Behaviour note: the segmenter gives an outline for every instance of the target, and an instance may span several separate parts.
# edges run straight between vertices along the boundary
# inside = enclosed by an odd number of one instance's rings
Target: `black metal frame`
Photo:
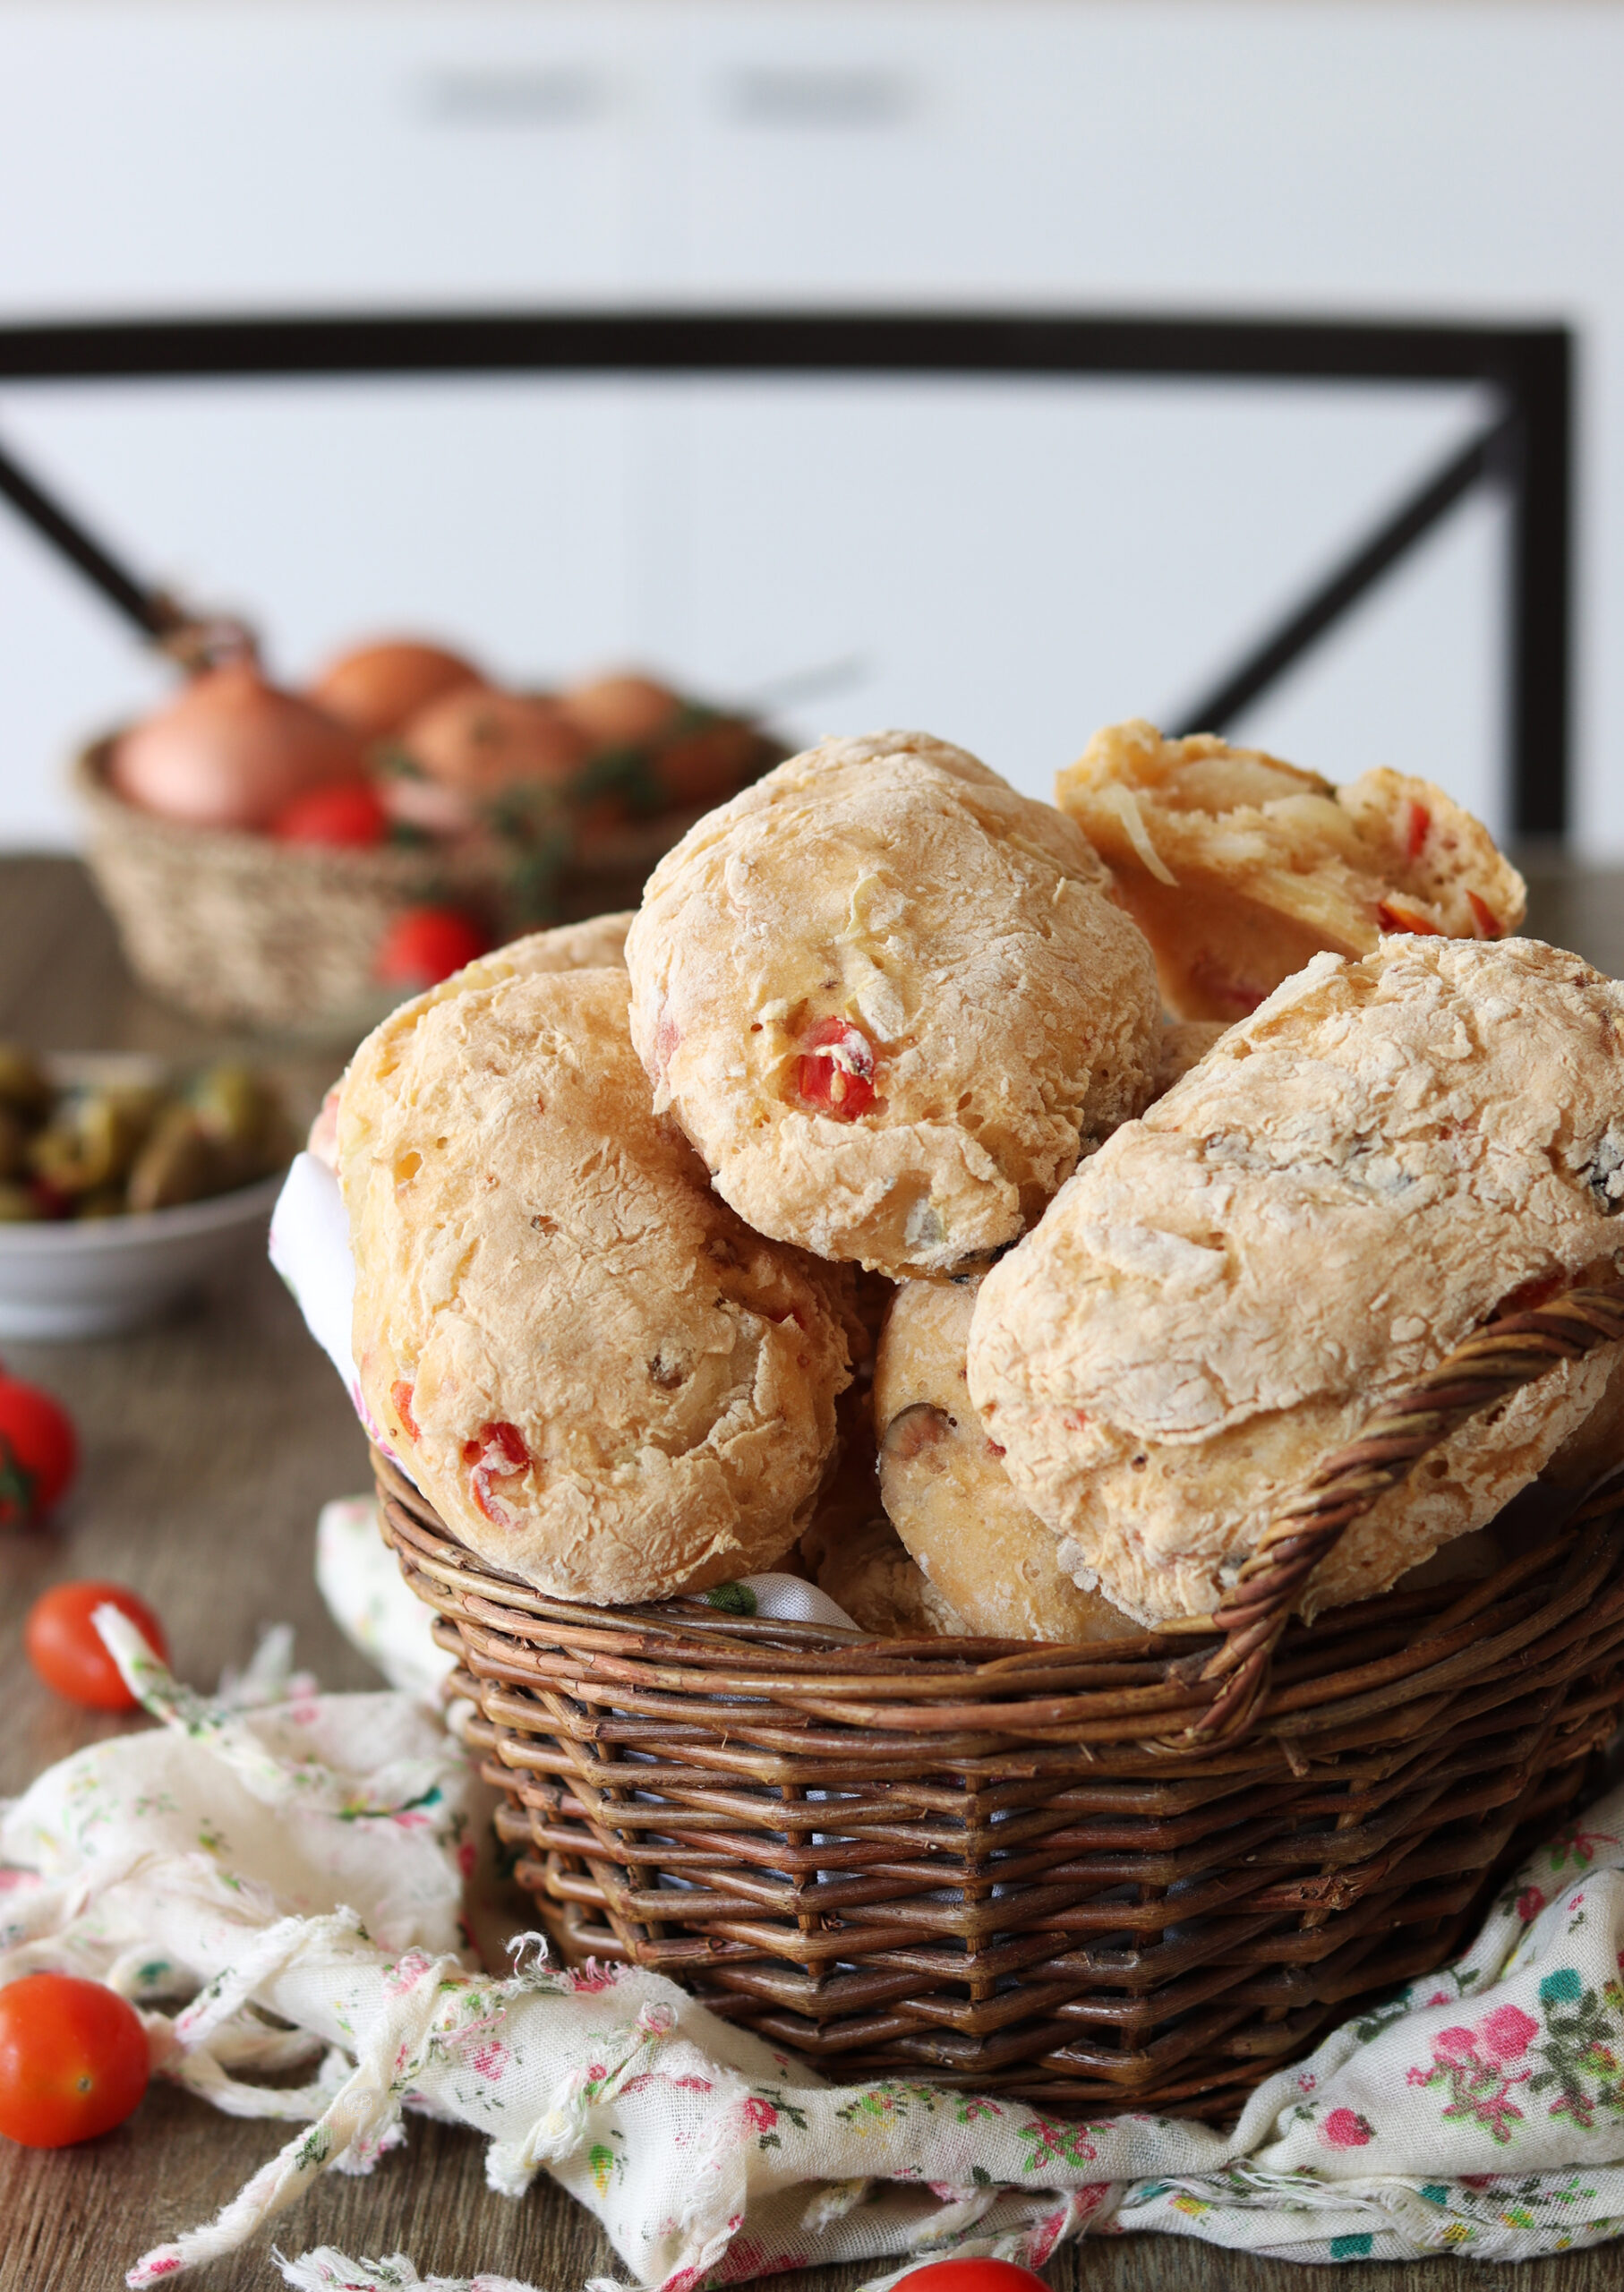
[[[1513,831],[1520,837],[1560,838],[1568,826],[1572,548],[1572,336],[1567,328],[949,313],[650,312],[279,316],[0,327],[0,381],[528,372],[980,376],[1131,375],[1169,378],[1485,383],[1497,394],[1496,415],[1469,445],[1393,511],[1218,684],[1183,714],[1186,724],[1221,731],[1475,484],[1500,484],[1509,497],[1508,738]],[[2,455],[0,488],[137,620],[148,593]]]

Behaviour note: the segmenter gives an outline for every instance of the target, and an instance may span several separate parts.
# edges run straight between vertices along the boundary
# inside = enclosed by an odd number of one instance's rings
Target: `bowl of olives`
[[[0,1043],[0,1338],[53,1339],[113,1334],[157,1319],[209,1278],[257,1231],[262,1235],[297,1139],[275,1088],[252,1067],[225,1063],[178,1079],[150,1057],[115,1055],[46,1058]]]

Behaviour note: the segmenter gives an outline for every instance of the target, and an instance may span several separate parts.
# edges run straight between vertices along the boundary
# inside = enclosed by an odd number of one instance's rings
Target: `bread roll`
[[[1058,1565],[1056,1536],[1017,1495],[970,1401],[964,1358],[979,1282],[973,1278],[951,1283],[911,1282],[898,1290],[881,1339],[874,1384],[880,1491],[889,1519],[926,1579],[970,1632],[984,1636],[1067,1643],[1137,1636],[1138,1626],[1098,1591],[1074,1584]]]
[[[1017,1489],[1060,1539],[1060,1565],[1148,1621],[1212,1610],[1272,1513],[1380,1408],[1500,1310],[1624,1265],[1624,988],[1543,943],[1397,936],[1356,962],[1323,954],[1233,1030],[1141,1120],[1127,1125],[1078,1171],[1038,1228],[988,1274],[976,1304],[969,1350],[969,1388]],[[1303,1612],[1377,1593],[1445,1542],[1483,1527],[1592,1410],[1609,1381],[1619,1348],[1603,1347],[1472,1420],[1348,1531],[1312,1582]]]
[[[964,1635],[969,1629],[911,1558],[876,1498],[874,1508],[854,1515],[833,1515],[816,1520],[803,1535],[800,1549],[814,1582],[846,1612],[859,1629],[879,1638],[916,1638]]]
[[[657,1118],[628,1032],[626,973],[604,969],[511,975],[415,1003],[380,1028],[357,1053],[339,1097],[339,1166],[357,1271],[353,1342],[364,1402],[449,1527],[484,1558],[553,1594],[613,1604],[703,1588],[772,1565],[792,1544],[809,1512],[834,1441],[834,1399],[848,1378],[846,1341],[824,1268],[751,1232],[714,1194],[681,1134]]]
[[[1383,930],[1492,939],[1517,928],[1526,911],[1526,886],[1481,824],[1432,783],[1379,768],[1343,788],[1258,751],[1233,748],[1209,735],[1167,741],[1148,723],[1131,722],[1102,730],[1076,765],[1058,775],[1057,800],[1113,867],[1120,897],[1153,945],[1164,1002],[1176,1017],[1234,1022],[1322,950],[1358,956],[1372,953]]]
[[[1158,1024],[1151,960],[1141,933],[1107,897],[1107,875],[1076,827],[1054,808],[1021,797],[971,756],[925,734],[896,732],[829,741],[784,764],[700,822],[657,867],[628,940],[635,1041],[656,1090],[704,1156],[721,1193],[759,1231],[893,1276],[952,1271],[984,1261],[1035,1219],[1080,1156],[1148,1099]]]

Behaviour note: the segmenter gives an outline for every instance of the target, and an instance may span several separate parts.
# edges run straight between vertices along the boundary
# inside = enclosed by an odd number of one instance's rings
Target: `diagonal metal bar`
[[[150,638],[168,632],[175,619],[175,609],[161,594],[143,585],[55,500],[0,445],[0,491],[28,521],[91,581],[113,604]]]
[[[1219,732],[1309,649],[1400,557],[1484,477],[1497,473],[1517,429],[1515,417],[1508,416],[1484,429],[1395,510],[1312,591],[1305,602],[1264,637],[1218,685],[1172,716],[1181,737],[1192,731]]]

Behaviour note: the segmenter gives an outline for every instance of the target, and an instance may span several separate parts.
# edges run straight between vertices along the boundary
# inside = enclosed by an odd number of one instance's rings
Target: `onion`
[[[680,705],[679,696],[668,687],[641,675],[628,672],[605,676],[573,688],[560,695],[559,705],[595,749],[640,744],[665,731]]]
[[[432,704],[411,721],[400,736],[400,748],[430,778],[475,800],[526,781],[561,784],[575,774],[590,750],[586,738],[553,699],[540,696],[518,695],[483,686],[464,688]]]
[[[453,690],[482,683],[481,672],[465,659],[440,647],[415,640],[394,638],[356,647],[332,661],[309,688],[309,697],[328,714],[368,740],[390,736],[436,700]]]
[[[268,684],[253,663],[240,660],[194,676],[168,706],[121,736],[113,752],[109,774],[115,789],[131,803],[161,816],[204,827],[262,828],[295,797],[315,788],[361,777],[366,762],[363,742],[306,701]]]

